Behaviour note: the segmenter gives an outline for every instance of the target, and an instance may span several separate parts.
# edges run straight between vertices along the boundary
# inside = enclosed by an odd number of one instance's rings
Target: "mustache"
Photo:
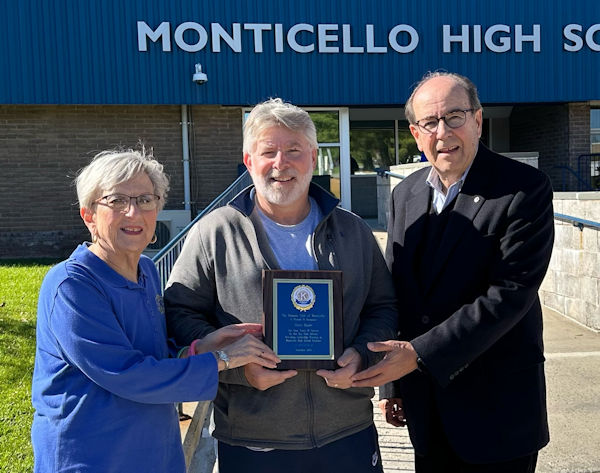
[[[293,172],[280,172],[272,170],[268,173],[267,178],[276,178],[280,179],[293,178],[297,177],[297,173]]]

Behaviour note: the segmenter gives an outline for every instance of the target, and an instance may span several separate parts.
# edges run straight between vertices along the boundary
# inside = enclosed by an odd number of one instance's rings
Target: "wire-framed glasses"
[[[144,194],[136,196],[130,196],[123,194],[112,194],[101,197],[94,202],[100,203],[101,202],[113,210],[121,212],[127,212],[129,211],[132,200],[135,200],[137,207],[142,211],[149,211],[157,209],[160,196],[153,194]]]
[[[464,110],[454,110],[441,117],[428,117],[417,121],[416,124],[424,133],[431,134],[437,131],[440,119],[441,121],[442,119],[449,128],[455,129],[463,126],[466,121],[466,115],[468,112],[472,112],[476,109],[466,109]]]

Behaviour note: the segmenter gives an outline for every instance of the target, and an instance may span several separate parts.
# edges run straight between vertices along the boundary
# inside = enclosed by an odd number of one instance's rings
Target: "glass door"
[[[341,206],[350,210],[351,206],[350,191],[350,168],[348,124],[348,110],[343,108],[308,108],[307,110],[316,127],[318,144],[317,163],[312,180],[341,200]]]
[[[350,124],[351,198],[352,211],[364,218],[378,218],[377,189],[377,172],[390,169],[392,165],[412,162],[419,153],[406,121],[392,120],[352,120]]]

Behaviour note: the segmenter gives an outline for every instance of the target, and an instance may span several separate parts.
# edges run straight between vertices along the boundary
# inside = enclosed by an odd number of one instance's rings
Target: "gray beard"
[[[271,204],[280,206],[290,204],[296,201],[306,193],[310,184],[312,177],[312,171],[303,175],[295,175],[296,181],[291,191],[283,191],[275,188],[272,183],[269,177],[262,177],[252,176],[256,191]]]

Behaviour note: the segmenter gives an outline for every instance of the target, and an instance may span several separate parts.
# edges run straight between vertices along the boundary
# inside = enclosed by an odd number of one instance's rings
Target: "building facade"
[[[600,12],[596,0],[565,2],[561,0],[484,2],[474,0],[413,2],[348,0],[285,2],[273,0],[180,1],[110,0],[75,1],[7,0],[0,7],[0,30],[5,51],[0,57],[0,161],[4,185],[0,205],[0,258],[35,257],[63,257],[87,236],[79,215],[72,178],[98,151],[118,147],[151,146],[172,180],[163,222],[181,226],[218,195],[238,176],[242,157],[242,124],[252,104],[277,96],[308,109],[317,125],[320,148],[316,180],[341,198],[342,205],[369,219],[377,216],[375,170],[419,159],[402,108],[414,84],[428,71],[442,69],[468,75],[478,86],[484,110],[483,142],[498,152],[537,153],[539,167],[550,175],[556,190],[583,190],[600,187],[600,173],[592,153],[600,153]]]

